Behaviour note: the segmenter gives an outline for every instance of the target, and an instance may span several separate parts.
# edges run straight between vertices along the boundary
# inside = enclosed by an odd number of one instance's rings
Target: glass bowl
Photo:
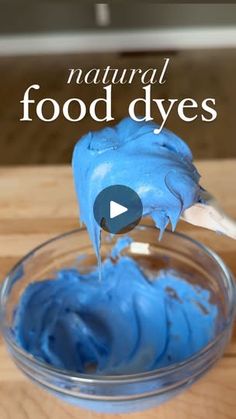
[[[134,240],[122,253],[130,255],[137,260],[141,267],[154,273],[164,268],[172,269],[192,284],[196,284],[210,291],[212,300],[218,306],[218,313],[215,338],[199,352],[182,362],[140,374],[109,376],[99,376],[87,374],[80,374],[65,370],[57,369],[34,358],[16,344],[12,330],[15,309],[23,292],[30,283],[51,277],[58,269],[76,267],[86,272],[96,265],[97,261],[86,230],[84,228],[67,233],[50,240],[33,250],[20,261],[10,272],[3,283],[0,296],[1,320],[1,328],[8,350],[16,365],[33,381],[48,391],[70,403],[100,412],[116,413],[137,411],[155,406],[169,399],[191,385],[209,370],[212,366],[222,355],[231,335],[235,311],[235,287],[233,278],[229,270],[218,256],[203,245],[179,233],[166,232],[159,243],[157,239],[158,233],[154,227],[148,226],[138,226],[128,235]],[[103,233],[101,252],[102,259],[106,257],[115,243],[118,236],[112,237],[107,233]]]

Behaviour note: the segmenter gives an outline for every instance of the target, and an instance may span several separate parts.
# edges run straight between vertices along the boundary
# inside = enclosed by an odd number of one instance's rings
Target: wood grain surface
[[[71,169],[67,166],[47,167],[9,167],[0,169],[0,268],[1,280],[14,263],[34,246],[55,235],[78,226],[77,207],[72,178]],[[191,388],[176,398],[157,408],[141,413],[113,416],[123,419],[127,417],[135,419],[236,419],[236,332],[231,343],[227,349],[225,355],[210,372]],[[114,418],[108,415],[97,414],[70,406],[58,400],[29,382],[16,368],[6,352],[3,342],[0,337],[0,419],[66,419],[79,418],[83,419]],[[236,218],[236,160],[210,161],[196,162],[202,177],[202,185],[210,190],[221,202],[226,211],[232,216]],[[230,268],[236,275],[236,245],[234,241],[205,230],[179,223],[178,229],[201,241],[219,253]]]

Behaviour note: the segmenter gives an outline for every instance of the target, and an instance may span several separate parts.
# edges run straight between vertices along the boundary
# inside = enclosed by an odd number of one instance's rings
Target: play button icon
[[[116,217],[122,214],[127,211],[128,211],[128,208],[125,207],[114,201],[110,201],[110,217],[111,219]]]
[[[113,185],[102,190],[95,199],[93,210],[94,208],[94,216],[96,221],[104,230],[114,234],[123,234],[133,229],[139,222],[142,216],[143,209],[141,200],[137,193],[132,189],[123,185]]]

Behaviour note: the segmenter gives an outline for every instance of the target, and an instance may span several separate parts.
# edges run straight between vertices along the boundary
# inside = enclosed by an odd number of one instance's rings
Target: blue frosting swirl
[[[142,200],[144,216],[150,215],[162,233],[170,221],[173,231],[183,211],[199,200],[199,174],[192,162],[192,154],[186,143],[170,131],[163,129],[160,134],[154,134],[154,129],[159,126],[152,122],[136,122],[129,118],[126,118],[113,128],[109,127],[96,132],[90,132],[79,140],[74,150],[72,164],[76,189],[80,210],[80,220],[85,223],[97,254],[99,253],[100,235],[100,228],[94,220],[93,211],[93,205],[97,195],[106,187],[118,184],[127,186],[136,191]]]
[[[183,361],[197,352],[210,342],[215,335],[215,327],[217,315],[217,307],[210,302],[210,292],[187,282],[172,271],[164,270],[158,273],[151,281],[134,260],[126,256],[122,256],[115,262],[108,258],[102,265],[103,279],[98,281],[98,268],[87,274],[81,274],[77,269],[65,269],[58,272],[56,277],[30,284],[23,294],[15,314],[14,331],[16,342],[35,357],[56,367],[84,373],[92,372],[99,375],[128,374],[147,371]]]

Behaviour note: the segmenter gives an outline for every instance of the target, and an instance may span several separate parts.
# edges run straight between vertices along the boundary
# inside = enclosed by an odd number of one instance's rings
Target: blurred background
[[[101,86],[66,84],[69,68],[81,68],[85,71],[95,67],[101,69],[109,65],[114,68],[157,68],[163,65],[164,57],[170,57],[171,61],[168,69],[167,82],[162,86],[156,85],[153,91],[155,98],[182,98],[191,97],[199,103],[208,96],[216,98],[217,119],[211,123],[204,123],[199,119],[190,123],[183,122],[174,111],[169,118],[166,126],[188,142],[196,158],[225,158],[236,157],[235,125],[236,71],[236,4],[161,4],[129,2],[97,3],[79,3],[75,0],[44,0],[38,1],[8,0],[0,0],[0,119],[1,125],[0,148],[0,164],[52,164],[69,163],[75,142],[87,131],[101,128],[105,124],[93,121],[89,114],[80,122],[67,122],[64,117],[60,117],[54,122],[47,123],[39,120],[32,111],[33,122],[20,122],[23,107],[20,103],[26,89],[32,84],[36,83],[41,86],[40,92],[34,92],[35,99],[39,100],[46,97],[52,97],[62,104],[71,97],[79,97],[87,104],[101,94]],[[125,116],[128,103],[143,94],[142,86],[138,81],[128,85],[118,85],[113,88],[113,111],[116,121]]]

